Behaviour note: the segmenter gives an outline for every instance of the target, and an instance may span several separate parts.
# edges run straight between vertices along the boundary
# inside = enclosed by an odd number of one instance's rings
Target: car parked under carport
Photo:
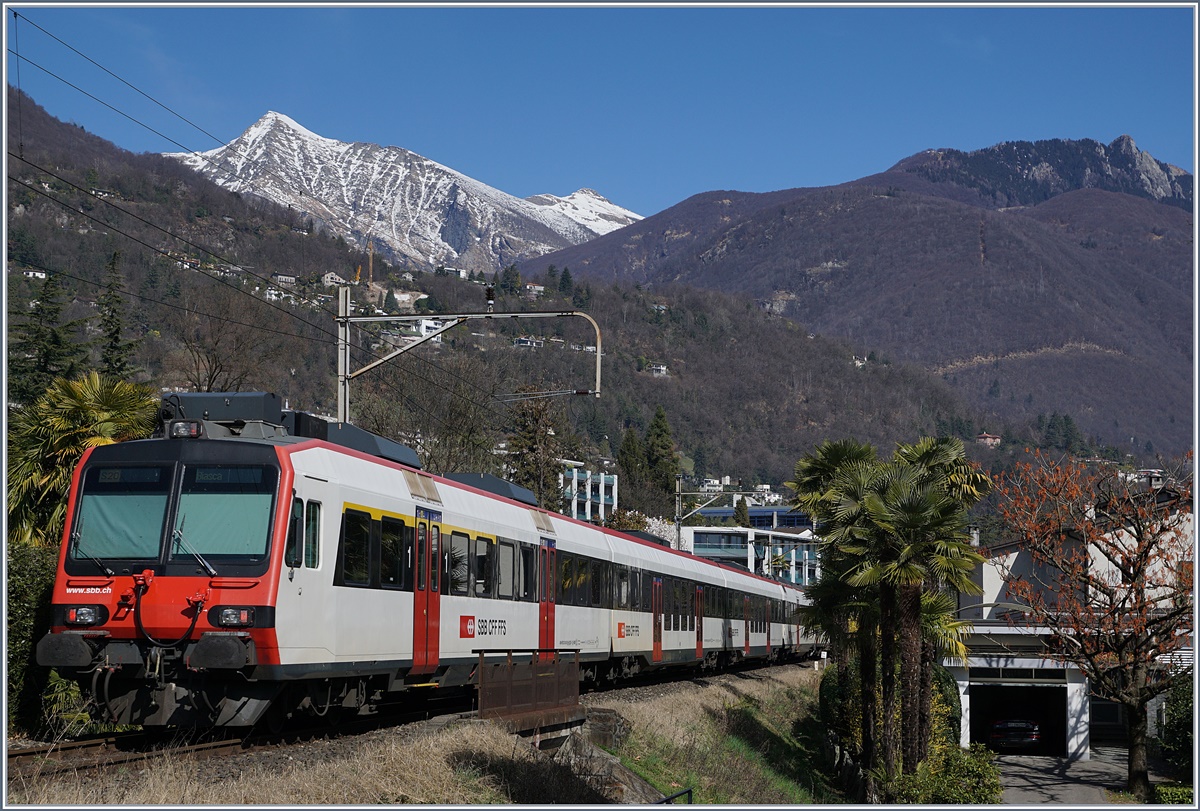
[[[1065,685],[1030,684],[1019,685],[976,683],[972,682],[969,687],[970,695],[970,740],[988,745],[991,741],[992,728],[996,722],[1017,719],[1030,721],[1038,725],[1040,740],[1038,744],[1022,750],[1026,753],[1059,756],[1067,755],[1067,689]]]

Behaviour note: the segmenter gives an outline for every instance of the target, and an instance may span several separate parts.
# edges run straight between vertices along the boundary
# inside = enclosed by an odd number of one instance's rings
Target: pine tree
[[[636,489],[642,486],[646,478],[646,455],[642,441],[637,432],[632,428],[627,428],[616,456],[619,471],[624,485],[623,489]]]
[[[502,270],[498,287],[501,294],[516,295],[520,295],[522,282],[520,273],[515,265],[509,265]]]
[[[573,291],[573,280],[569,268],[564,267],[559,278],[558,291],[564,295],[571,295]]]
[[[750,519],[748,505],[744,496],[742,497],[737,497],[733,515],[733,524],[739,527],[750,527]]]
[[[645,447],[647,475],[650,484],[666,493],[672,493],[675,489],[675,477],[679,470],[679,460],[675,450],[671,431],[664,408],[660,404],[647,430],[645,441]]]
[[[123,280],[119,269],[121,256],[120,251],[114,251],[106,267],[106,283],[105,291],[98,300],[102,332],[100,370],[105,375],[120,380],[126,380],[134,373],[135,367],[129,362],[138,340],[126,340],[122,337],[125,327],[123,288]]]
[[[10,313],[11,332],[8,350],[9,364],[8,394],[10,403],[26,405],[34,403],[57,377],[74,377],[82,367],[87,347],[75,341],[72,334],[83,320],[60,323],[64,309],[63,292],[56,274],[49,273],[40,288],[37,298],[37,305],[30,313],[18,312]]]

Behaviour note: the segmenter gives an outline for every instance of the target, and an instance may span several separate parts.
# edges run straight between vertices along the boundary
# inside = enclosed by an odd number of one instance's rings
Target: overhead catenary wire
[[[184,150],[219,168],[225,168],[196,151],[151,127],[139,119],[111,105],[49,69],[20,54],[19,50],[13,54],[19,61],[27,61],[40,70],[107,108]],[[104,72],[121,82],[149,100],[220,144],[222,140],[186,117],[164,104],[61,39],[24,16],[27,22]],[[92,195],[97,199],[164,232],[181,242],[229,264],[234,264],[201,246],[196,245],[115,205],[112,201]],[[85,190],[47,170],[30,163],[30,165],[63,181],[84,193],[91,194],[90,190]],[[422,362],[446,372],[446,370],[427,358],[417,358]],[[265,284],[270,284],[269,280],[255,274],[247,273]],[[285,180],[266,167],[268,173],[274,175],[280,182]],[[318,308],[332,315],[332,312],[318,304]],[[479,386],[472,386],[479,391],[483,391]],[[230,149],[235,155],[239,155],[238,151]],[[224,280],[217,280],[227,284]]]
[[[45,67],[22,55],[17,47],[16,52],[9,50],[17,59],[18,70],[21,61],[26,61],[43,72],[86,96],[96,102],[175,145],[186,152],[196,155],[204,161],[220,168],[220,164],[153,128],[144,122],[104,101]],[[58,179],[81,192],[187,245],[229,265],[237,265],[205,247],[198,245],[103,198],[38,165],[23,159],[23,138],[19,144],[21,149],[15,157],[34,168]],[[14,9],[14,18],[21,17],[42,32],[98,68],[221,145],[221,139],[181,114],[151,96],[23,15],[18,15]],[[112,224],[91,216],[11,176],[11,180],[49,199],[73,212],[116,232],[122,236],[155,252],[170,257],[167,253],[123,231]],[[524,400],[578,393],[574,390],[565,391],[500,395],[489,394],[489,398],[506,405]],[[220,278],[209,274],[203,274],[208,278],[223,284],[285,314],[299,318],[295,313],[264,300],[243,289]],[[446,425],[438,416],[405,395],[385,380],[380,380],[382,385],[397,392],[403,400],[422,413],[426,413]],[[241,324],[248,327],[282,335],[296,335],[256,325]],[[450,372],[427,358],[418,357],[416,359],[445,373]],[[479,401],[464,397],[467,402],[490,413],[491,407]],[[188,310],[197,314],[234,324],[240,323],[214,315]],[[301,318],[307,326],[328,335],[333,333]],[[271,281],[242,269],[244,273],[269,285]],[[434,382],[410,369],[408,374],[428,382]],[[369,350],[359,347],[357,351],[364,351],[369,355],[379,357]],[[482,388],[467,380],[467,384],[482,392]],[[86,282],[82,279],[63,272],[64,276]],[[318,308],[326,312],[331,312],[317,303]],[[177,306],[162,302],[155,302],[165,306]],[[230,149],[236,155],[238,151]]]

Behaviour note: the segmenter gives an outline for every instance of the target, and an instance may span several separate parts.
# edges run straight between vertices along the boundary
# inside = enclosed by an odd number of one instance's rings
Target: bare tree
[[[285,362],[284,337],[277,328],[280,319],[267,303],[257,299],[248,291],[205,280],[182,295],[182,308],[171,315],[172,326],[182,344],[178,352],[173,353],[175,366],[184,384],[198,391],[237,391],[261,385],[273,376],[272,367]]]
[[[1013,557],[1001,562],[1010,596],[1029,606],[1026,622],[1049,629],[1051,649],[1083,671],[1095,693],[1125,707],[1129,742],[1127,789],[1144,803],[1151,799],[1146,759],[1147,703],[1181,679],[1192,680],[1191,668],[1172,668],[1173,655],[1192,643],[1194,602],[1193,583],[1194,545],[1191,454],[1176,471],[1158,476],[1126,475],[1112,466],[1097,470],[1071,460],[1053,461],[1039,454],[999,479],[1000,516],[1031,556],[1031,565],[1016,571]]]

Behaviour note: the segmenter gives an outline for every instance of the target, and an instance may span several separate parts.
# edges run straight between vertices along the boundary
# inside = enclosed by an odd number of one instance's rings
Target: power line
[[[14,18],[25,19],[28,23],[70,50],[132,89],[147,99],[214,140],[218,144],[222,143],[218,137],[206,131],[202,127],[143,91],[112,71],[100,64],[50,32],[38,25],[27,17],[19,14],[14,10]],[[20,58],[18,53],[18,76]]]
[[[43,72],[72,88],[96,102],[164,139],[190,154],[196,155],[201,159],[220,168],[224,167],[182,144],[138,119],[113,106],[27,57],[20,55],[19,48],[15,51],[9,50],[17,58],[18,72],[20,61],[26,61]],[[26,17],[19,15],[14,10],[14,17],[24,19],[36,28],[101,70],[124,84],[155,104],[220,144],[221,140],[194,122],[162,103]],[[43,172],[141,222],[166,234],[172,238],[230,265],[235,264],[208,249],[193,243],[117,205],[111,201],[93,194],[49,170],[24,159],[22,153],[14,156],[35,169]],[[134,242],[142,245],[159,254],[172,258],[163,251],[112,225],[71,207],[62,201],[10,176],[11,180],[90,220],[113,230]],[[506,403],[543,396],[556,396],[569,393],[575,394],[571,391],[534,393],[526,395],[489,395],[499,402]],[[261,299],[237,286],[216,277],[206,274],[206,276],[290,316],[298,318],[296,314]],[[446,425],[437,415],[424,408],[386,381],[378,381],[385,387],[396,390],[405,401],[423,413],[429,414]],[[467,402],[494,415],[489,405],[471,398],[463,397]],[[434,367],[447,374],[453,374],[427,358],[417,358],[422,362]],[[298,337],[294,334],[251,325],[244,325],[270,332]],[[203,313],[206,317],[232,324],[241,323],[217,316]],[[410,369],[408,373],[429,383],[434,382]],[[328,336],[332,333],[308,322],[303,322]],[[268,285],[270,281],[256,274],[246,273]],[[482,388],[468,380],[462,380],[468,385],[482,392]],[[64,276],[88,283],[94,283],[63,273]],[[160,305],[170,307],[177,306],[158,301]],[[371,350],[360,350],[377,357]],[[235,150],[229,149],[235,155],[240,154]],[[321,307],[327,314],[331,311]],[[146,298],[133,294],[129,294],[139,298]],[[275,173],[268,167],[269,174]],[[285,180],[277,175],[277,180]]]
[[[69,86],[100,104],[172,143],[190,154],[195,155],[206,162],[212,164],[218,168],[225,169],[221,164],[213,162],[197,151],[193,150],[164,134],[159,132],[137,118],[126,113],[109,104],[41,65],[15,52],[14,56],[20,61],[25,60],[48,75]],[[143,91],[40,26],[25,16],[24,19],[36,28],[103,71],[129,87],[157,105],[211,138],[220,144],[220,139],[174,110]],[[229,264],[234,264],[207,249],[192,243],[123,209],[107,199],[96,197],[103,202],[160,230],[181,242]],[[90,194],[90,190],[85,190],[66,180],[25,160],[26,163],[59,179],[82,192]],[[423,362],[440,370],[446,371],[443,367],[426,358],[418,358]],[[286,179],[278,175],[268,167],[266,167],[268,173],[274,176],[281,182],[286,183]],[[250,275],[269,285],[271,281],[255,274]],[[229,149],[233,154],[250,159],[230,147]],[[483,389],[468,382],[467,383],[482,393]],[[333,314],[328,310],[321,308],[331,315]]]

